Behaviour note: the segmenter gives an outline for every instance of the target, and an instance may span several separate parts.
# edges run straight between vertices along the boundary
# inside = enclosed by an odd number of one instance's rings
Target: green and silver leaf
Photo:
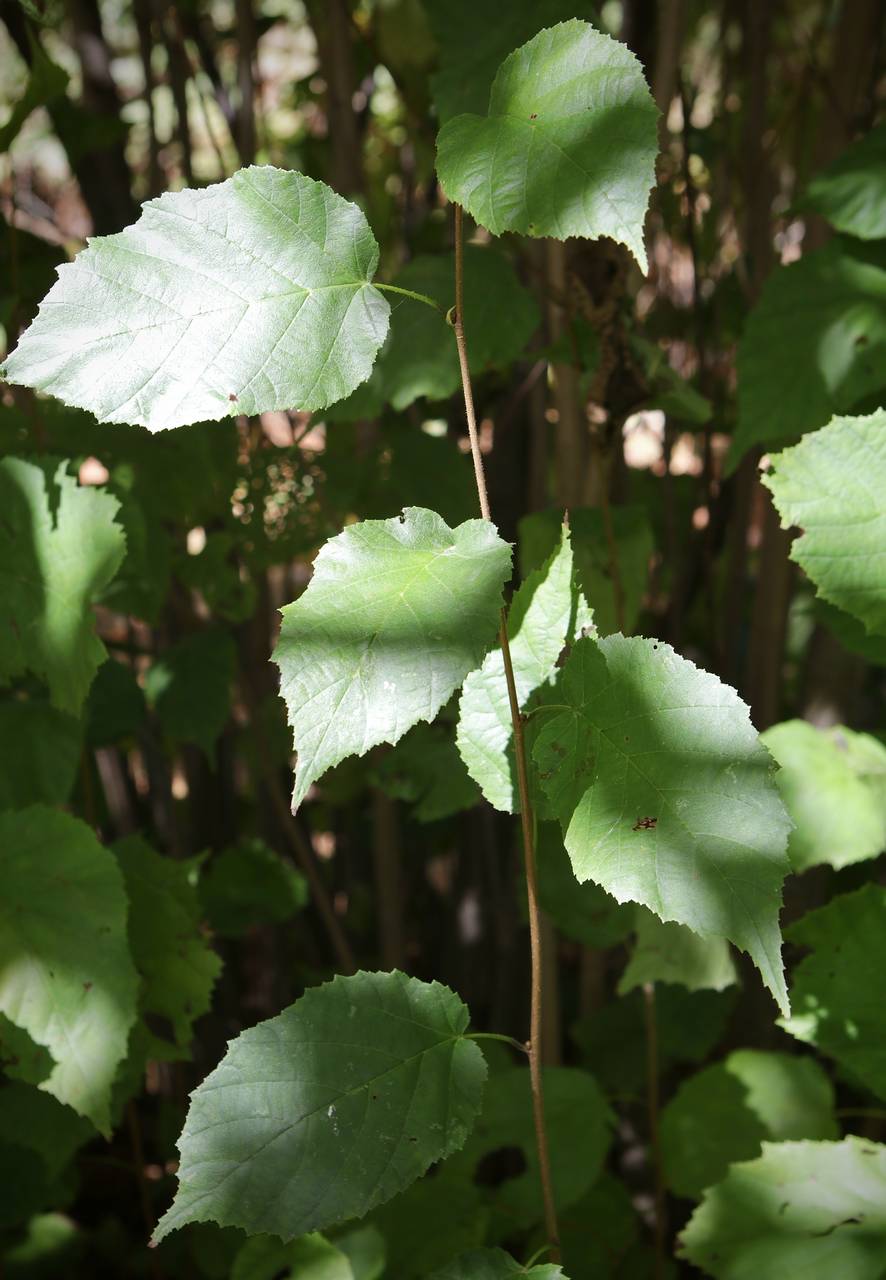
[[[405,1188],[431,1165],[463,1146],[480,1106],[487,1067],[477,1044],[465,1036],[469,1010],[448,988],[395,973],[359,973],[310,990],[279,1016],[243,1032],[230,1046],[222,1062],[194,1092],[180,1141],[179,1188],[174,1202],[157,1227],[156,1241],[188,1222],[213,1222],[287,1240],[366,1213]]]
[[[627,247],[645,272],[646,268],[643,228],[649,192],[654,183],[658,113],[636,57],[623,45],[576,18],[542,31],[502,62],[492,86],[487,115],[462,114],[446,122],[438,137],[437,172],[448,199],[463,205],[477,222],[496,235],[509,231],[531,236],[598,238],[605,235]]]
[[[533,753],[547,797],[563,828],[577,879],[593,879],[620,901],[635,900],[666,921],[674,920],[704,937],[724,937],[749,954],[783,1012],[788,1010],[778,923],[782,883],[790,868],[785,850],[790,824],[775,786],[773,764],[753,728],[747,708],[734,691],[678,655],[667,644],[616,635],[597,643],[590,638],[577,641],[550,694],[552,709],[538,735]]]
[[[388,328],[389,304],[372,284],[379,248],[361,210],[319,181],[268,166],[252,166],[208,188],[167,193],[145,203],[139,220],[120,234],[97,238],[70,263],[60,267],[58,280],[1,371],[9,381],[47,391],[72,406],[89,409],[100,421],[141,424],[155,431],[204,420],[275,410],[316,410],[343,398],[368,377]]]
[[[497,631],[504,583],[510,572],[510,550],[487,520],[470,520],[452,530],[433,511],[408,507],[400,518],[355,523],[324,545],[315,562],[313,579],[300,599],[282,609],[283,621],[275,654],[297,755],[292,809],[297,809],[314,780],[349,755],[362,754],[381,742],[395,743],[415,722],[432,719],[470,672],[480,665]]]

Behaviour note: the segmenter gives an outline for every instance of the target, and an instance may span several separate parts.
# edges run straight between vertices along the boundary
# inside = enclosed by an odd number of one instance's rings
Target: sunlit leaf
[[[379,249],[362,212],[322,183],[290,171],[256,165],[208,188],[167,193],[145,203],[139,221],[117,235],[96,238],[64,267],[37,316],[2,369],[8,380],[48,391],[66,403],[91,410],[100,421],[142,424],[155,431],[209,419],[287,409],[315,410],[342,398],[367,378],[387,330],[389,307],[372,282]]]
[[[886,1147],[850,1136],[841,1142],[797,1142],[765,1144],[760,1158],[733,1166],[723,1181],[709,1191],[681,1235],[680,1254],[717,1280],[783,1280],[794,1276],[820,1280],[880,1280],[886,1248]]]
[[[551,707],[533,751],[550,803],[559,817],[577,879],[593,879],[620,901],[635,900],[665,921],[674,920],[703,936],[725,937],[750,955],[780,1007],[787,1011],[778,922],[782,882],[790,867],[785,852],[789,823],[775,787],[773,763],[756,736],[746,708],[734,691],[678,655],[664,643],[613,636],[598,643],[589,638],[577,641],[550,694]]]
[[[611,238],[627,246],[645,272],[643,225],[657,150],[657,110],[644,80],[640,64],[628,48],[576,18],[542,31],[501,63],[490,92],[488,114],[464,114],[447,121],[438,138],[437,171],[448,198],[464,206],[475,220],[495,235],[509,230],[531,236]]]
[[[592,613],[573,585],[573,559],[568,529],[562,525],[559,545],[543,568],[531,574],[516,593],[508,612],[508,629],[517,700],[521,710],[531,694],[555,674],[557,662],[567,643],[592,627]],[[460,700],[457,743],[463,762],[490,804],[511,813],[519,807],[512,741],[513,729],[502,651],[498,647],[487,656],[481,668],[466,677]]]
[[[287,1239],[363,1214],[409,1185],[435,1161],[462,1147],[479,1107],[486,1070],[480,1048],[465,1036],[469,1011],[449,989],[395,973],[357,973],[309,991],[281,1015],[248,1030],[232,1041],[222,1062],[195,1091],[180,1142],[179,1188],[173,1205],[157,1227],[156,1240],[188,1222],[212,1222]]]
[[[100,845],[87,825],[62,813],[36,805],[28,810],[0,816],[0,1011],[50,1052],[56,1065],[41,1087],[107,1132],[110,1126],[110,1091],[117,1067],[126,1051],[128,1033],[136,1014],[137,977],[125,938],[127,906],[123,878],[112,854]]]
[[[78,714],[97,669],[107,654],[94,632],[91,603],[113,577],[124,557],[124,533],[115,520],[118,502],[98,487],[80,487],[62,463],[44,468],[12,457],[0,460],[0,505],[4,517],[0,527],[0,683],[30,671],[42,678],[49,687],[53,704],[63,711]]]
[[[838,868],[876,856],[886,847],[886,748],[876,738],[839,726],[821,730],[806,721],[792,720],[771,727],[760,736],[780,767],[776,780],[783,800],[795,827],[788,840],[788,855],[796,872],[824,863]]]
[[[869,632],[886,636],[886,423],[886,410],[880,410],[863,418],[835,418],[824,429],[805,436],[799,444],[772,458],[772,471],[764,477],[784,526],[799,525],[804,533],[793,542],[791,553],[827,601],[861,620]]]
[[[452,531],[435,512],[408,507],[400,518],[354,524],[325,544],[315,562],[313,579],[302,597],[282,610],[283,621],[274,659],[281,671],[281,692],[286,702],[297,755],[293,807],[299,806],[312,782],[348,755],[362,754],[381,742],[396,742],[415,722],[432,719],[468,673],[479,665],[496,632],[503,584],[510,571],[510,550],[487,521],[471,520]]]

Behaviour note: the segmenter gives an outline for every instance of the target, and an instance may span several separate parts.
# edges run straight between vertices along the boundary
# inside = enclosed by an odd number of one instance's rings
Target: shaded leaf
[[[479,1108],[486,1068],[478,1045],[465,1037],[469,1011],[449,989],[392,972],[341,977],[309,991],[281,1015],[246,1031],[231,1043],[223,1061],[194,1092],[180,1141],[179,1187],[174,1204],[158,1225],[155,1240],[188,1222],[212,1221],[290,1240],[308,1231],[364,1214],[410,1184],[432,1164],[462,1146]]]
[[[508,1280],[513,1277],[527,1276],[532,1280],[567,1280],[560,1266],[544,1263],[525,1268],[509,1254],[498,1248],[474,1250],[461,1254],[446,1265],[433,1273],[429,1280]]]
[[[122,869],[130,904],[128,933],[133,960],[143,982],[139,1004],[142,1013],[169,1021],[173,1043],[152,1035],[152,1057],[180,1057],[190,1042],[194,1021],[209,1009],[215,982],[221,971],[221,961],[202,932],[200,904],[194,883],[200,858],[183,860],[159,856],[142,837],[134,836],[118,842],[113,848]]]
[[[312,1233],[286,1244],[271,1236],[255,1236],[246,1243],[236,1257],[231,1274],[231,1280],[354,1280],[353,1272],[346,1256],[320,1234]]]
[[[282,610],[283,621],[274,659],[281,671],[281,683],[297,754],[293,809],[299,806],[313,781],[348,755],[363,754],[379,742],[395,742],[418,720],[431,720],[471,670],[478,666],[494,637],[500,609],[502,586],[510,570],[510,551],[490,523],[473,519],[451,530],[435,512],[408,507],[400,518],[354,524],[324,545],[316,560],[313,579],[302,597]]]
[[[814,210],[826,218],[837,230],[864,240],[882,240],[886,226],[886,123],[881,123],[849,147],[830,165],[809,183],[800,207]]]
[[[87,740],[92,747],[107,746],[137,735],[144,722],[146,714],[145,698],[135,673],[132,668],[117,660],[109,660],[100,667],[91,686],[85,709],[85,732]]]
[[[306,881],[299,871],[258,838],[243,840],[213,856],[200,876],[198,885],[200,901],[213,930],[224,937],[241,937],[256,925],[282,923],[291,919],[306,905],[308,895]]]
[[[870,978],[886,964],[886,888],[870,883],[859,890],[836,897],[824,907],[811,912],[790,927],[785,935],[793,942],[813,950],[794,970],[791,991],[793,1015],[781,1023],[788,1032],[833,1058],[870,1089],[886,1099],[886,1011],[878,984]]]
[[[60,274],[36,318],[5,363],[4,377],[49,392],[68,404],[91,410],[100,421],[142,424],[155,431],[209,419],[287,409],[315,410],[342,398],[367,378],[387,330],[389,305],[371,283],[379,250],[362,212],[319,181],[268,166],[253,166],[205,189],[167,193],[145,203],[138,221],[118,235],[95,238]]]
[[[568,513],[577,584],[593,610],[595,627],[602,636],[622,629],[618,621],[610,551],[602,512],[596,508],[576,508]],[[638,505],[611,508],[613,534],[618,556],[619,576],[623,593],[624,628],[629,631],[636,623],[645,593],[654,543],[647,510]],[[556,548],[563,514],[552,508],[522,518],[519,525],[519,559],[521,573],[525,576],[542,565]]]
[[[594,30],[589,24],[573,19],[541,32],[502,62],[491,88],[487,115],[464,114],[447,121],[438,137],[437,168],[440,182],[449,199],[464,206],[476,221],[497,236],[506,230],[532,236],[611,238],[627,246],[645,272],[643,225],[657,152],[657,111],[637,60],[627,47]]]
[[[886,748],[876,738],[838,726],[824,730],[802,720],[790,720],[769,728],[760,737],[780,766],[775,780],[795,828],[788,840],[788,854],[795,872],[823,863],[838,868],[873,857],[886,848]]]
[[[0,1088],[0,1143],[10,1143],[33,1150],[41,1157],[50,1179],[57,1177],[71,1158],[76,1150],[96,1136],[95,1130],[89,1122],[45,1092],[31,1085],[10,1080]]]
[[[82,729],[78,721],[38,698],[21,699],[15,698],[0,702],[0,809],[23,808],[35,803],[64,804],[70,796],[81,754]]]
[[[824,426],[834,414],[851,412],[886,386],[886,255],[882,248],[839,239],[769,273],[759,301],[749,315],[738,350],[738,424],[729,457],[733,465],[755,444],[769,450],[794,442],[801,434]]]
[[[643,984],[661,982],[683,985],[690,991],[709,989],[719,991],[737,982],[738,976],[726,940],[719,937],[702,937],[685,926],[674,922],[664,922],[650,911],[640,907],[636,909],[636,941],[628,964],[618,984],[618,994],[624,994]]]
[[[192,634],[163,652],[145,674],[145,690],[148,700],[154,707],[165,731],[177,742],[193,742],[201,747],[212,763],[214,759],[215,745],[230,715],[231,689],[236,669],[236,650],[232,633],[218,627]]]
[[[823,598],[861,620],[869,632],[886,636],[886,542],[886,409],[863,418],[834,418],[825,428],[805,436],[799,444],[772,458],[773,470],[762,479],[770,491],[784,526],[799,525],[804,531],[792,544],[791,557],[803,568]]]
[[[41,1087],[91,1121],[106,1135],[110,1127],[110,1092],[116,1069],[126,1052],[128,1033],[136,1014],[137,977],[126,942],[126,899],[122,877],[112,854],[101,846],[85,823],[40,805],[0,817],[0,1011],[51,1053],[56,1065]]]
[[[764,1145],[761,1158],[733,1166],[724,1180],[708,1192],[682,1234],[679,1254],[718,1280],[782,1280],[791,1275],[815,1280],[880,1280],[886,1248],[886,1147],[850,1136],[841,1142],[796,1142]]]
[[[764,1140],[834,1139],[839,1135],[833,1113],[833,1087],[822,1069],[812,1058],[742,1049],[684,1081],[661,1112],[662,1153],[667,1183],[677,1195],[698,1199],[706,1188],[726,1177],[730,1165],[760,1155]]]
[[[578,880],[593,879],[620,901],[635,900],[666,921],[673,920],[704,936],[726,938],[750,955],[780,1007],[787,1011],[778,922],[782,882],[789,868],[785,848],[789,825],[774,782],[772,763],[752,727],[747,709],[733,690],[678,656],[668,645],[643,639],[613,636],[599,643],[587,638],[576,643],[551,692],[551,703],[567,705],[571,710],[547,714],[533,751],[543,786],[564,830],[566,845]]]
[[[421,722],[410,730],[382,760],[377,772],[378,785],[390,796],[412,803],[412,815],[421,823],[438,821],[475,805],[481,798],[479,789],[466,770],[449,727],[441,724],[430,725]]]
[[[629,904],[619,903],[594,882],[577,883],[561,832],[557,823],[541,822],[537,829],[536,854],[539,899],[541,907],[566,937],[598,949],[606,949],[628,938],[634,926],[634,908]]]
[[[107,654],[94,631],[91,603],[114,576],[123,559],[125,547],[123,531],[115,521],[118,502],[98,487],[80,487],[62,463],[41,467],[12,457],[0,460],[0,506],[5,514],[0,529],[0,683],[30,671],[42,678],[48,685],[54,707],[78,715],[95,673]]]
[[[69,79],[67,72],[50,60],[39,41],[29,32],[31,58],[28,78],[24,93],[13,106],[10,115],[0,129],[0,153],[8,151],[24,124],[36,108],[49,105],[65,95]]]

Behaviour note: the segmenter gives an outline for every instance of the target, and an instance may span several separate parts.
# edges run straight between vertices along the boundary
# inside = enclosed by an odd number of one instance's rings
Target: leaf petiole
[[[423,303],[437,311],[440,315],[445,315],[444,308],[432,298],[426,295],[394,285],[376,282],[373,282],[375,288],[384,291],[395,293]]]
[[[500,1041],[521,1052],[528,1055],[529,1050],[526,1044],[519,1041],[515,1038],[504,1034],[487,1032],[487,1033],[474,1032],[467,1035],[466,1038],[474,1040],[487,1039]]]

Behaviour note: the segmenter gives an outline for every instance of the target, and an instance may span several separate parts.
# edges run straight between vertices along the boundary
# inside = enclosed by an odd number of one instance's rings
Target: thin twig
[[[534,844],[534,825],[529,793],[523,723],[517,695],[508,637],[506,613],[502,608],[499,635],[511,714],[521,813],[524,859],[527,888],[531,962],[531,1001],[528,1052],[535,1132],[543,1199],[545,1227],[553,1261],[559,1261],[559,1235],[553,1191],[545,1117],[541,1060],[542,1022],[542,961],[541,922],[538,898]],[[460,205],[455,205],[455,311],[452,321],[457,347],[472,456],[481,515],[486,521],[491,519],[483,462],[480,450],[463,323],[463,289],[464,255],[463,213]]]
[[[666,1204],[660,1137],[659,1062],[654,983],[643,983],[645,1032],[646,1036],[647,1098],[648,1117],[653,1168],[655,1217],[654,1224],[654,1280],[664,1280],[665,1272]]]

